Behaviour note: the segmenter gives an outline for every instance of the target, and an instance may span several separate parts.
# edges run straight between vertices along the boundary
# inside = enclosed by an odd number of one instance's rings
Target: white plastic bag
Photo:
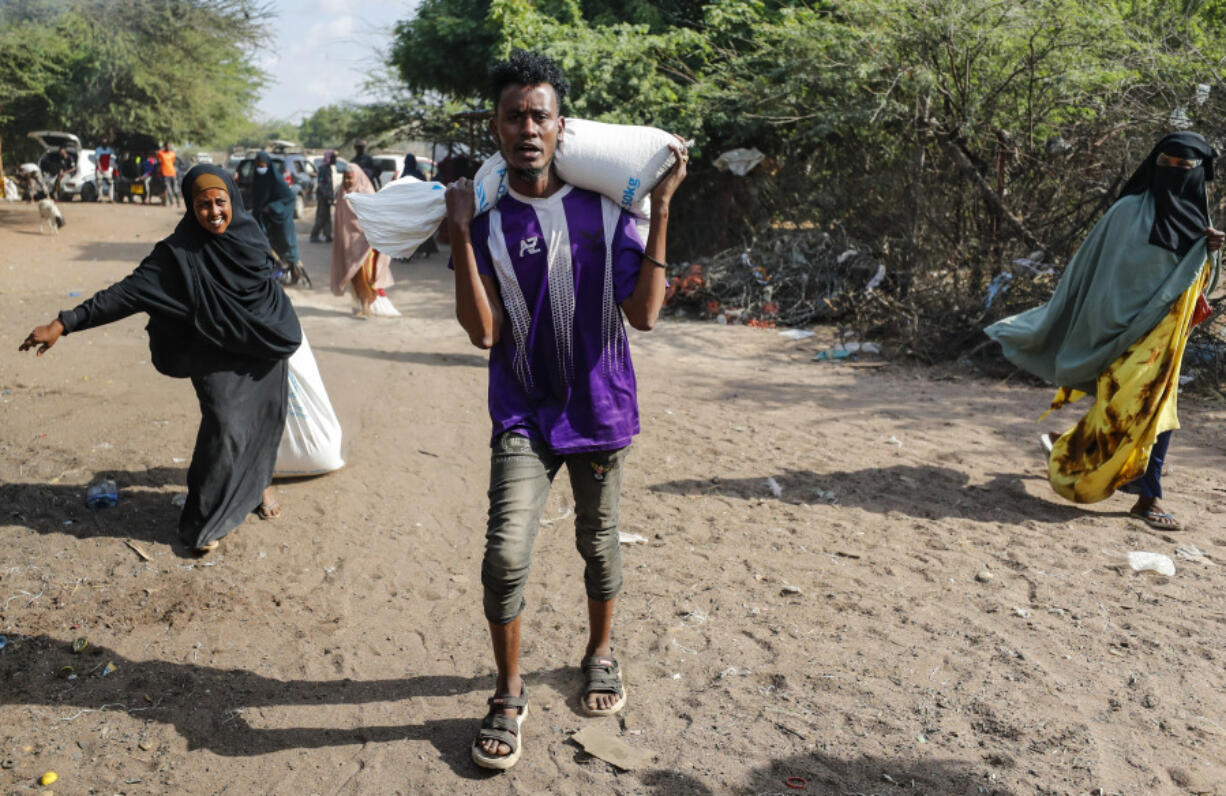
[[[444,186],[436,182],[424,182],[408,177],[390,183],[374,194],[350,193],[343,198],[350,204],[370,245],[382,253],[395,257],[409,258],[418,247],[436,232],[446,213]]]
[[[555,157],[558,174],[564,182],[608,196],[638,217],[640,235],[646,240],[649,212],[649,193],[672,166],[674,158],[669,144],[676,139],[665,131],[650,127],[608,124],[568,117]],[[417,247],[435,232],[446,214],[443,185],[436,183],[424,183],[402,179],[391,183],[375,194],[354,194],[347,197],[371,246],[394,257],[410,257]],[[475,216],[487,211],[507,192],[506,165],[501,155],[496,153],[485,161],[474,177]]]
[[[278,477],[317,475],[333,471],[345,466],[341,456],[342,430],[329,399],[309,344],[304,334],[301,346],[288,360],[288,394],[286,424],[278,450],[274,475]]]

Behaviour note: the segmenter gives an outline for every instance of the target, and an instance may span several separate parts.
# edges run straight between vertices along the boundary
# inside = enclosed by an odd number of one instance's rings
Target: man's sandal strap
[[[525,693],[520,696],[503,695],[488,698],[487,702],[492,710],[513,709],[521,712],[527,706],[528,702]]]
[[[582,660],[581,666],[585,674],[585,695],[602,692],[610,692],[621,696],[624,692],[618,662],[613,658],[597,656],[589,656]]]

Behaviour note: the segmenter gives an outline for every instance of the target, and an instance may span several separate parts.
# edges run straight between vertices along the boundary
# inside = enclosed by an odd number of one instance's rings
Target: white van
[[[44,148],[44,154],[57,150],[62,146],[66,148],[70,157],[76,160],[76,168],[65,176],[60,186],[60,193],[57,198],[63,201],[71,200],[74,195],[80,195],[83,201],[96,201],[99,195],[96,179],[96,165],[93,159],[94,149],[83,149],[77,136],[70,133],[54,131],[38,131],[30,133],[29,137],[38,141]],[[44,179],[49,189],[58,175],[44,175]]]

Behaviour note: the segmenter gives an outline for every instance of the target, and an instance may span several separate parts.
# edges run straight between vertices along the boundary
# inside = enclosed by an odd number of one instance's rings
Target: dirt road
[[[30,328],[126,274],[179,217],[165,208],[69,204],[60,236],[40,235],[33,207],[0,204],[0,627],[0,791],[37,794],[36,777],[56,770],[55,794],[781,793],[834,794],[1226,793],[1226,566],[1226,497],[1221,476],[1226,410],[1186,400],[1169,460],[1168,503],[1190,530],[1163,535],[1127,518],[1124,496],[1083,508],[1056,499],[1043,479],[1035,421],[1051,394],[947,371],[854,367],[809,361],[831,333],[795,343],[766,330],[666,321],[650,335],[631,333],[644,430],[632,452],[622,500],[623,529],[648,541],[624,548],[627,576],[614,643],[627,672],[630,704],[619,718],[587,719],[576,709],[584,631],[582,578],[564,482],[551,495],[527,597],[523,654],[532,712],[524,727],[525,757],[512,772],[494,776],[472,765],[467,749],[494,682],[478,582],[488,464],[485,357],[470,346],[453,318],[449,275],[441,258],[395,265],[397,320],[358,321],[325,289],[328,247],[302,243],[316,289],[291,291],[346,434],[343,471],[279,486],[284,518],[246,523],[204,561],[182,556],[171,543],[198,415],[189,384],[159,376],[149,364],[143,317],[65,338],[41,360],[15,350]],[[581,751],[569,736],[590,724],[653,756],[643,769],[624,772]],[[94,513],[82,504],[86,484],[105,473],[121,486],[119,506]],[[1124,559],[1132,549],[1174,556],[1174,577],[1132,573]],[[1203,560],[1176,557],[1178,545],[1198,547]]]

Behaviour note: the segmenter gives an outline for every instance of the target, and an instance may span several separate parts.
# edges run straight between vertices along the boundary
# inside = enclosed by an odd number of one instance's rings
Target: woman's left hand
[[[24,351],[39,346],[35,356],[40,357],[55,344],[64,331],[64,325],[57,319],[48,324],[36,327],[19,347],[19,351]]]
[[[1206,236],[1207,240],[1206,245],[1207,250],[1211,252],[1222,248],[1226,241],[1226,232],[1210,227],[1206,227]]]

